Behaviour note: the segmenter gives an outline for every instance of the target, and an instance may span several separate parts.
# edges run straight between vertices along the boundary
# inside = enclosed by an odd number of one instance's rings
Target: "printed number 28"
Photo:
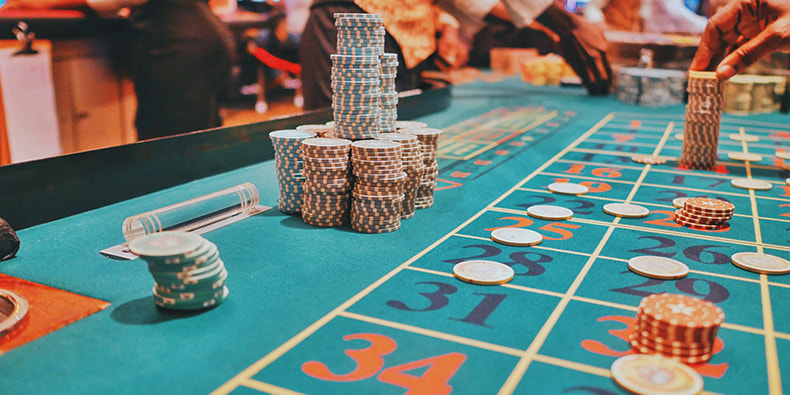
[[[356,367],[352,372],[344,374],[336,374],[330,371],[326,364],[318,361],[308,361],[302,365],[302,371],[308,375],[317,379],[336,382],[348,382],[364,380],[374,376],[378,373],[378,381],[406,388],[409,395],[433,394],[449,394],[453,388],[447,384],[467,358],[465,354],[455,352],[436,356],[394,366],[384,369],[384,361],[382,357],[395,351],[397,344],[392,338],[384,335],[372,333],[361,333],[343,336],[346,341],[359,339],[368,341],[371,345],[362,349],[351,349],[345,350],[345,354],[355,361]],[[405,372],[422,368],[426,368],[421,376],[415,376]]]

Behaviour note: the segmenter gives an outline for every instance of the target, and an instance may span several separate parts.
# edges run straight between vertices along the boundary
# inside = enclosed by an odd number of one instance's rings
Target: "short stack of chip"
[[[353,140],[372,138],[379,134],[381,129],[380,107],[381,93],[381,56],[383,52],[385,31],[382,25],[383,20],[381,15],[361,13],[337,13],[334,18],[337,29],[337,54],[331,55],[332,65],[332,79],[331,84],[333,92],[332,104],[333,108],[335,136]]]
[[[281,212],[288,214],[296,214],[300,213],[301,207],[302,184],[305,178],[302,173],[302,161],[300,157],[300,152],[301,142],[306,139],[314,137],[314,133],[297,130],[278,130],[270,133],[269,136],[273,144],[275,156],[275,162],[279,187],[279,200],[278,207]]]
[[[305,179],[303,186],[301,212],[304,222],[310,225],[329,227],[338,226],[348,222],[349,194],[352,184],[349,172],[350,168],[349,155],[351,140],[331,138],[312,138],[301,141],[301,157],[303,161],[303,172]]]
[[[422,209],[432,207],[434,200],[434,191],[438,174],[438,164],[437,160],[438,140],[442,132],[438,129],[425,127],[427,128],[418,128],[404,129],[400,132],[416,135],[420,142],[423,160],[425,168],[417,193],[415,200],[415,209]]]
[[[381,54],[381,132],[396,132],[397,110],[398,99],[395,80],[397,73],[398,62],[396,54],[389,53]]]
[[[401,219],[405,219],[412,218],[415,214],[415,202],[418,190],[425,168],[422,157],[421,145],[416,136],[406,133],[383,133],[378,138],[382,140],[386,140],[398,142],[401,146],[402,150],[402,160],[403,170],[407,176],[403,189],[404,197],[401,214]]]
[[[403,169],[401,157],[401,145],[393,141],[379,140],[364,140],[352,143],[351,150],[352,167],[355,180],[352,192],[351,219],[351,225],[354,230],[365,233],[383,233],[395,231],[400,228],[400,220],[402,204],[404,198],[403,189],[407,176]]]
[[[198,235],[177,231],[165,231],[147,235],[133,240],[129,244],[129,249],[146,261],[155,281],[153,294],[156,305],[164,308],[178,310],[197,310],[218,305],[227,299],[229,291],[225,284],[228,274],[215,244]]]
[[[717,306],[710,302],[685,295],[661,293],[648,296],[642,299],[638,309],[636,323],[631,333],[630,344],[642,354],[660,354],[687,364],[707,362],[713,354],[713,348],[719,326],[723,323],[725,316],[723,311]]]
[[[689,198],[683,203],[683,207],[675,211],[675,221],[679,224],[686,226],[708,230],[713,230],[722,229],[728,227],[728,222],[733,216],[735,206],[731,203],[720,199],[700,198]]]
[[[685,116],[685,124],[680,165],[687,168],[709,170],[714,168],[716,163],[719,133],[723,100],[723,82],[718,80],[714,72],[708,72],[690,71],[688,85],[689,96]]]

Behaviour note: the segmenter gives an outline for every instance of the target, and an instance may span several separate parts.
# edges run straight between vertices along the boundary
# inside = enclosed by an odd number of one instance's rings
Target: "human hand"
[[[581,17],[567,12],[564,8],[563,3],[556,1],[536,20],[549,29],[559,37],[559,48],[562,56],[581,79],[589,94],[594,95],[605,95],[609,93],[612,80],[612,72],[606,56],[606,51],[608,43],[604,36],[601,28],[586,21]]]
[[[444,28],[437,42],[437,50],[439,58],[445,65],[439,64],[440,67],[445,66],[450,70],[462,68],[469,61],[469,47],[462,37],[457,28],[448,26]]]
[[[786,0],[736,0],[726,5],[711,17],[702,35],[698,49],[689,69],[700,71],[715,69],[718,78],[726,80],[753,64],[761,58],[776,50],[790,48],[790,3]]]

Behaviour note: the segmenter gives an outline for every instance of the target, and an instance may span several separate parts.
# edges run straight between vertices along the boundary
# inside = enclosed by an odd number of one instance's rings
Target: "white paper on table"
[[[48,48],[36,49],[40,52],[36,54],[13,55],[19,48],[0,48],[0,84],[5,114],[6,126],[11,162],[20,162],[58,155],[62,153],[59,134],[51,67],[51,55]]]

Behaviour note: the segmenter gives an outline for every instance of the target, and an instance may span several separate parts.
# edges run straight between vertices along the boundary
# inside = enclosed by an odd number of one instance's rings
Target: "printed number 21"
[[[449,394],[453,388],[447,384],[466,359],[465,354],[455,352],[427,358],[387,368],[383,370],[384,366],[383,356],[392,353],[397,347],[397,343],[392,339],[384,335],[371,333],[361,333],[343,336],[346,341],[359,339],[368,341],[371,345],[362,349],[352,349],[344,351],[356,364],[354,371],[344,374],[336,374],[331,372],[325,363],[314,361],[308,361],[302,365],[302,371],[310,376],[321,380],[339,382],[347,382],[363,380],[372,377],[378,373],[378,380],[390,384],[403,387],[408,389],[407,395],[436,394]],[[405,372],[421,368],[426,368],[421,376],[415,376]]]

